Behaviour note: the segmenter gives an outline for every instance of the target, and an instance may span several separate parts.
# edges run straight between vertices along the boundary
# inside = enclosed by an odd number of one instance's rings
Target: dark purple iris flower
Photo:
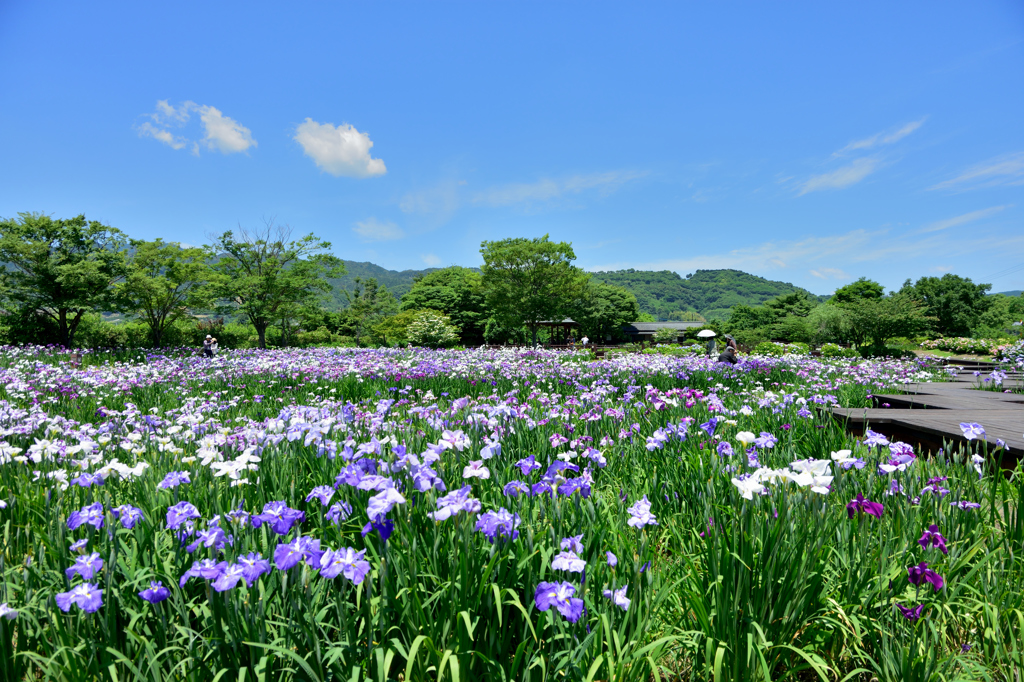
[[[138,596],[144,600],[151,603],[158,603],[167,599],[170,595],[168,588],[164,587],[160,581],[150,581],[150,587],[138,593]]]
[[[896,603],[897,608],[905,618],[911,621],[916,621],[922,616],[923,604],[920,604],[915,607],[909,608]]]
[[[286,571],[297,565],[300,560],[304,560],[306,564],[315,569],[319,568],[321,558],[324,552],[320,548],[320,540],[311,538],[307,536],[298,536],[290,543],[278,545],[274,553],[274,561],[278,570]]]
[[[139,521],[145,519],[142,510],[134,506],[125,504],[111,509],[114,516],[120,520],[122,526],[127,529],[132,529]]]
[[[937,525],[931,524],[918,541],[922,548],[926,549],[930,546],[938,547],[943,554],[949,554],[946,545],[946,540],[940,533]]]
[[[706,422],[700,425],[699,428],[705,431],[710,438],[715,432],[718,421],[719,421],[717,417],[712,417]]]
[[[77,556],[72,566],[65,570],[66,577],[70,581],[75,574],[80,575],[86,581],[92,580],[99,572],[103,568],[104,562],[99,553],[95,552],[88,555]]]
[[[157,486],[160,489],[168,489],[175,488],[182,484],[191,483],[191,480],[188,472],[184,471],[171,471],[164,478]]]
[[[200,518],[200,514],[195,506],[186,501],[182,501],[169,508],[167,512],[167,528],[174,530],[178,529],[182,524],[191,519],[196,519]]]
[[[106,482],[101,474],[97,473],[93,474],[85,472],[71,480],[71,484],[79,486],[83,488],[88,488],[94,485],[102,485]]]
[[[286,535],[296,523],[302,523],[305,518],[304,512],[289,508],[283,501],[275,501],[265,504],[262,514],[250,516],[250,521],[253,527],[258,528],[264,523],[268,523],[273,531],[279,535]]]
[[[933,570],[928,568],[926,561],[914,566],[908,567],[908,581],[915,586],[920,586],[923,582],[927,582],[931,584],[936,592],[942,589],[944,585],[944,579]]]
[[[183,588],[186,582],[192,577],[199,577],[208,580],[216,580],[221,574],[227,566],[227,562],[222,561],[218,563],[211,559],[205,559],[194,562],[193,566],[182,575],[179,582],[179,587]]]
[[[519,535],[517,528],[520,524],[520,518],[518,514],[509,513],[504,507],[497,511],[489,511],[479,516],[476,525],[476,529],[482,532],[492,544],[500,535],[515,540]]]
[[[522,493],[530,494],[530,486],[523,482],[518,480],[513,480],[503,486],[503,494],[507,496],[517,497]]]
[[[352,513],[352,507],[347,501],[338,501],[333,504],[325,515],[326,520],[330,521],[336,524],[340,524],[340,522],[346,520]]]
[[[872,502],[866,499],[863,494],[858,493],[857,497],[849,502],[846,507],[848,514],[848,518],[852,519],[858,512],[862,512],[866,514],[881,518],[884,509],[884,505],[880,503]]]
[[[574,586],[567,582],[556,583],[548,582],[541,582],[535,590],[535,606],[542,611],[547,611],[553,606],[568,620],[573,623],[577,622],[582,615],[584,603],[582,599],[573,597],[576,591]]]
[[[721,441],[717,447],[717,451],[720,456],[725,457],[730,457],[734,455],[734,451],[730,443],[726,441]]]
[[[97,502],[83,507],[79,510],[71,513],[68,518],[67,525],[70,530],[74,530],[84,524],[88,524],[97,529],[103,528],[104,522],[104,512],[103,505]]]
[[[258,553],[250,553],[239,558],[237,562],[243,566],[243,576],[247,584],[250,588],[261,575],[269,572],[271,568],[268,560],[262,558],[262,555]]]
[[[363,538],[373,530],[377,531],[383,542],[387,542],[394,530],[394,522],[390,519],[385,518],[378,520],[372,520],[363,527],[361,533]]]

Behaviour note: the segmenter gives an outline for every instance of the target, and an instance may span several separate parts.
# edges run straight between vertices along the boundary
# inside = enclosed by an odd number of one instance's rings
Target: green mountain
[[[596,280],[628,289],[636,295],[641,311],[653,315],[659,320],[683,320],[685,311],[696,312],[708,319],[725,319],[731,308],[737,304],[757,305],[781,295],[798,291],[807,293],[817,300],[826,300],[827,296],[817,296],[789,283],[769,280],[737,270],[698,270],[684,278],[672,271],[639,271],[631,269],[609,272],[592,272],[592,276]]]
[[[1010,297],[1017,297],[1021,296],[1024,290],[1012,290],[1010,291],[998,292],[994,292],[989,295],[1002,295]]]
[[[344,307],[345,299],[342,292],[354,290],[356,278],[366,279],[375,278],[379,284],[383,285],[398,299],[411,289],[414,279],[438,269],[410,270],[396,271],[386,269],[372,263],[343,260],[347,272],[343,277],[329,280],[333,290],[332,295],[334,307]]]

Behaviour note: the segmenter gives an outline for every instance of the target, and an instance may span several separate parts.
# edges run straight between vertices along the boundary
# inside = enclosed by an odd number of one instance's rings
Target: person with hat
[[[734,352],[738,352],[738,347],[736,342],[734,338],[731,334],[727,334],[723,337],[726,339],[726,344],[725,344],[727,348],[732,348]]]
[[[207,335],[203,343],[202,352],[203,356],[212,358],[214,354],[215,342],[211,335]]]
[[[730,345],[727,345],[722,353],[718,357],[718,362],[722,362],[732,364],[734,365],[738,363],[738,359],[734,347]]]

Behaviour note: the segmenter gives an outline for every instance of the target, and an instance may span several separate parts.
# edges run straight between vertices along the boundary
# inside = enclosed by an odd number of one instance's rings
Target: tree
[[[420,310],[405,310],[385,318],[374,326],[371,331],[385,346],[402,345],[409,342],[408,328],[415,320]]]
[[[622,337],[622,326],[637,320],[639,309],[635,295],[622,287],[591,281],[585,287],[583,295],[571,313],[572,318],[580,323],[581,333],[597,341],[610,337]]]
[[[431,309],[426,309],[418,312],[414,320],[407,328],[408,339],[414,344],[432,348],[449,347],[459,342],[459,329],[452,325],[449,317]]]
[[[161,238],[154,241],[131,240],[132,251],[128,260],[125,280],[116,289],[121,308],[127,312],[137,314],[148,326],[153,347],[160,347],[165,331],[176,321],[187,315],[189,310],[209,306],[212,302],[208,284],[211,274],[205,250],[198,248],[182,248],[178,243],[165,243]]]
[[[884,295],[884,289],[882,285],[874,281],[861,276],[859,279],[852,283],[839,288],[835,292],[829,302],[835,304],[849,304],[864,299],[881,299]]]
[[[539,322],[563,318],[574,302],[581,298],[589,276],[571,264],[575,257],[570,243],[549,241],[547,234],[543,238],[514,238],[491,242],[486,240],[481,244],[483,283],[487,304],[498,323],[505,327],[524,326],[530,330],[533,346],[537,343]]]
[[[18,305],[48,317],[57,326],[59,341],[66,349],[72,346],[76,331],[85,313],[115,310],[113,285],[125,275],[124,236],[119,230],[96,221],[87,221],[84,215],[69,219],[56,219],[40,213],[19,213],[19,218],[0,221],[0,260],[8,265],[2,275],[8,298]]]
[[[780,317],[790,315],[798,317],[805,317],[810,314],[811,310],[818,305],[818,301],[805,291],[798,290],[790,293],[779,296],[764,303],[765,307],[773,311]]]
[[[879,299],[865,298],[843,307],[849,315],[850,333],[851,337],[859,346],[867,343],[876,348],[883,348],[889,339],[912,336],[926,329],[931,321],[925,314],[926,310],[922,304],[910,295],[898,293]]]
[[[983,284],[975,285],[970,279],[947,273],[940,278],[934,277],[922,277],[912,286],[908,278],[899,292],[923,301],[928,316],[935,318],[934,329],[940,336],[967,336],[978,323],[982,315],[988,310],[990,302],[986,294],[991,288],[991,284]]]
[[[348,305],[342,313],[342,329],[345,334],[355,337],[358,344],[368,335],[372,335],[374,329],[385,317],[396,314],[398,307],[398,302],[385,286],[379,284],[375,278],[356,278],[353,292],[344,291],[344,295]]]
[[[429,273],[415,281],[411,288],[402,298],[401,309],[406,310],[433,309],[448,315],[455,326],[461,328],[461,339],[464,345],[478,345],[483,339],[487,316],[481,275],[467,268],[452,266]]]
[[[237,239],[231,230],[222,234],[208,250],[210,256],[217,259],[214,265],[213,290],[215,297],[232,309],[246,316],[257,331],[259,348],[266,348],[266,331],[270,324],[281,319],[284,313],[292,313],[296,307],[316,300],[331,289],[325,278],[339,276],[345,272],[340,260],[327,252],[332,245],[311,234],[296,240],[291,240],[291,230],[286,226],[275,226],[272,221],[266,221],[264,228],[253,231],[240,229]]]
[[[740,304],[732,307],[726,328],[731,332],[746,330],[765,330],[775,323],[779,317],[778,313],[774,309],[763,306],[752,306],[744,304]]]

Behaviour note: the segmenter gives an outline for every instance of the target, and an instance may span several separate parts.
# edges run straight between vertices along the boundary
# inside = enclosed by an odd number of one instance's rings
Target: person
[[[726,339],[726,348],[732,348],[734,352],[738,352],[738,347],[736,342],[734,338],[731,334],[726,334],[724,338]]]
[[[735,365],[739,362],[733,347],[727,345],[724,350],[723,353],[718,356],[718,362],[723,362]]]
[[[581,338],[581,343],[585,348],[589,342],[589,338],[585,335]]]
[[[709,337],[706,348],[708,358],[713,357],[715,354],[717,349],[717,345],[715,337]]]
[[[212,341],[213,337],[211,335],[207,335],[203,343],[202,354],[206,357],[213,357]]]
[[[210,347],[211,353],[210,357],[215,356],[218,349],[218,341],[214,336],[211,340],[211,343]]]

